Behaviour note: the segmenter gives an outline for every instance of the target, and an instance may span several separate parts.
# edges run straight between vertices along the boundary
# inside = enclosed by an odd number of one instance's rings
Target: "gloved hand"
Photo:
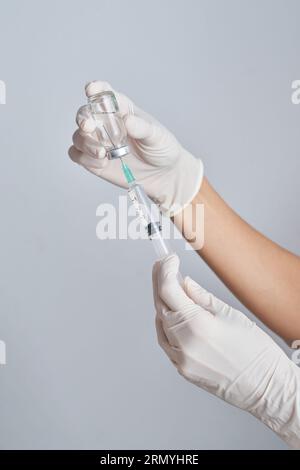
[[[227,402],[251,413],[267,425],[292,447],[300,448],[300,370],[286,355],[283,351],[267,334],[240,312],[227,305],[206,291],[190,278],[186,277],[182,288],[177,279],[179,261],[177,256],[172,255],[154,265],[153,277],[154,300],[157,313],[156,322],[158,341],[181,375],[194,384],[221,398]]]
[[[135,155],[124,156],[124,161],[129,165],[138,181],[143,185],[146,192],[151,198],[161,206],[161,210],[167,215],[172,216],[179,212],[192,200],[199,190],[203,176],[203,166],[201,160],[197,159],[181,146],[173,135],[157,121],[141,110],[126,96],[113,90],[116,96],[119,106],[121,115],[123,116],[129,139],[129,143]],[[83,106],[78,111],[76,120],[79,128],[73,135],[73,145],[69,151],[71,159],[96,175],[121,187],[126,187],[126,183],[121,170],[120,161],[116,160],[108,160],[104,147],[100,146],[95,130],[95,123],[89,112],[88,106]],[[98,81],[89,83],[86,87],[86,93],[88,97],[96,93],[112,89],[108,83]]]

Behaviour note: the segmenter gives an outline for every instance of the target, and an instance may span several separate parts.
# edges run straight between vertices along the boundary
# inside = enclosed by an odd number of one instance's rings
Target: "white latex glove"
[[[192,383],[221,398],[229,403],[249,412],[262,421],[292,447],[300,449],[300,370],[286,355],[283,351],[267,334],[240,312],[227,305],[206,291],[191,279],[185,278],[183,289],[177,279],[179,261],[177,256],[172,255],[154,265],[153,275],[154,300],[157,313],[156,324],[159,343],[182,376]]]
[[[201,160],[197,159],[181,146],[173,135],[158,122],[137,107],[128,97],[113,90],[119,103],[120,112],[123,117],[128,134],[129,142],[134,154],[124,157],[124,161],[129,165],[138,181],[143,185],[146,192],[151,198],[161,206],[161,210],[167,215],[172,216],[179,212],[192,200],[199,190],[203,176],[203,166]],[[120,161],[116,160],[108,160],[104,147],[100,146],[95,130],[95,123],[90,114],[87,106],[83,106],[78,111],[76,120],[79,128],[73,135],[73,145],[69,151],[71,159],[96,175],[121,187],[126,187],[126,183],[121,170]],[[86,87],[86,93],[88,97],[99,92],[113,89],[108,83],[98,81],[89,83]]]

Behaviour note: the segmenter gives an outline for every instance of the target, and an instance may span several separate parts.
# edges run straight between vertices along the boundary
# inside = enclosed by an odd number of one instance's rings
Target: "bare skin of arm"
[[[270,328],[286,340],[291,341],[300,338],[300,258],[270,240],[254,229],[233,211],[215,191],[205,178],[199,192],[191,203],[191,207],[186,208],[179,216],[175,216],[174,222],[182,231],[185,238],[190,242],[195,224],[196,208],[197,204],[204,204],[204,246],[197,252],[238,299],[252,312]],[[182,229],[182,215],[185,223]]]

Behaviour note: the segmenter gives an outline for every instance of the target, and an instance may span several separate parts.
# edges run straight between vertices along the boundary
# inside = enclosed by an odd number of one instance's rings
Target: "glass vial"
[[[118,104],[115,96],[112,91],[104,91],[89,97],[88,101],[90,109],[96,124],[96,131],[100,144],[104,146],[110,159],[114,159],[122,157],[129,153],[129,149],[126,129],[122,118],[120,114]]]

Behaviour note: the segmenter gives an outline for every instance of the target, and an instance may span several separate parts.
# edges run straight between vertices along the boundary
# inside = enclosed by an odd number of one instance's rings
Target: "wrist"
[[[204,241],[204,227],[205,217],[204,211],[207,207],[207,201],[209,197],[210,188],[211,188],[205,176],[203,176],[197,190],[188,204],[187,204],[172,217],[173,223],[195,250],[199,250],[203,247]]]
[[[296,449],[300,449],[300,369],[286,356],[282,353],[274,372],[271,376],[264,393],[260,399],[249,412],[259,419],[272,430],[291,447]]]

